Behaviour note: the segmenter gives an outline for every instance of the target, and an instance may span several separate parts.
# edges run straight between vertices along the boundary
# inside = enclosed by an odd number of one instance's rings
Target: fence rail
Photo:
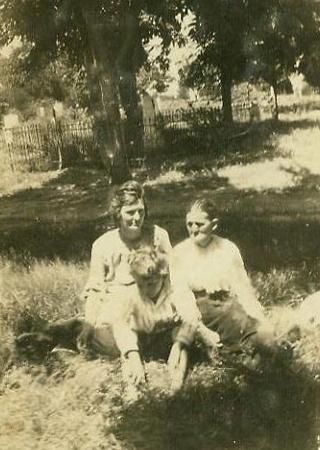
[[[93,132],[93,123],[91,119],[79,121],[58,122],[47,124],[38,123],[32,124],[27,124],[11,129],[3,129],[0,135],[0,151],[3,158],[7,156],[12,170],[18,170],[31,171],[56,169],[87,161],[97,161],[98,157],[97,145]],[[191,139],[194,143],[204,138],[211,142],[216,130],[222,119],[221,110],[217,108],[191,108],[187,110],[167,111],[144,120],[143,126],[145,151],[159,149],[165,145],[174,147]],[[253,108],[244,103],[233,105],[234,116],[237,121],[242,122],[261,119],[253,116]]]
[[[76,162],[91,160],[95,158],[95,153],[96,145],[93,134],[91,120],[82,121],[46,124],[28,124],[10,129],[6,129],[2,130],[0,142],[2,153],[7,152],[12,170],[24,170],[33,171],[40,170],[57,169]]]

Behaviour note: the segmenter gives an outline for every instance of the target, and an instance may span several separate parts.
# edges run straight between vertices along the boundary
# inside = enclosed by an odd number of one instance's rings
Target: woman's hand
[[[144,368],[138,351],[131,351],[123,361],[122,369],[124,378],[129,384],[133,384],[137,386],[141,385],[146,381]]]
[[[172,346],[168,360],[168,366],[169,372],[171,376],[171,388],[174,392],[180,389],[182,386],[186,375],[188,362],[188,354],[186,348],[180,342],[176,342]]]
[[[214,361],[217,358],[219,349],[222,345],[219,334],[209,329],[202,323],[200,323],[198,327],[197,334],[197,338],[205,345],[207,353],[207,355],[210,361]]]

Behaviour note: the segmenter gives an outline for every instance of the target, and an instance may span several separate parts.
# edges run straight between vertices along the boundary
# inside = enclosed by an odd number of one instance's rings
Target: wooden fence
[[[4,130],[0,134],[0,148],[2,159],[6,156],[12,170],[20,170],[31,171],[57,169],[89,161],[97,161],[98,155],[97,144],[94,138],[92,120],[88,119],[81,121],[58,122],[47,124],[26,124],[20,127]],[[182,145],[186,142],[197,142],[208,138],[209,142],[222,119],[221,110],[217,108],[199,108],[190,110],[166,111],[149,119],[144,121],[144,142],[145,152],[156,150],[165,146],[172,148],[178,145]],[[235,121],[243,122],[253,120],[252,109],[246,104],[233,105]]]
[[[164,145],[175,146],[179,140],[189,138],[195,138],[199,137],[199,133],[206,133],[208,128],[215,128],[220,121],[221,123],[221,113],[219,109],[209,108],[198,108],[196,109],[181,110],[171,111],[165,111],[151,119],[145,120],[144,123],[144,145],[146,151],[156,149]]]
[[[94,159],[96,154],[95,150],[96,146],[93,135],[92,128],[92,120],[79,121],[60,123],[42,124],[38,123],[34,124],[28,124],[10,129],[2,130],[0,142],[2,153],[7,152],[12,170],[24,170],[33,171],[40,170],[57,169],[80,162]]]

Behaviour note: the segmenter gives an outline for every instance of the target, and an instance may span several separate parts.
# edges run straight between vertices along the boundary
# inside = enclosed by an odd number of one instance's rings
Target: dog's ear
[[[294,325],[290,327],[287,333],[287,341],[291,342],[289,343],[294,343],[301,339],[302,335],[301,328],[298,324],[294,324]]]
[[[29,333],[23,333],[15,339],[15,348],[16,354],[25,358],[29,359],[33,361],[40,361],[44,359],[49,353],[53,349],[54,345],[52,338],[47,333],[39,332],[33,332]]]

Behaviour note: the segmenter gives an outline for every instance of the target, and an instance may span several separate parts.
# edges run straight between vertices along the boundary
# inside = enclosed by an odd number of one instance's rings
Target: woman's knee
[[[98,315],[99,309],[99,303],[97,299],[92,297],[88,297],[85,304],[85,309],[84,314],[85,312],[85,321],[93,325],[95,324]]]

